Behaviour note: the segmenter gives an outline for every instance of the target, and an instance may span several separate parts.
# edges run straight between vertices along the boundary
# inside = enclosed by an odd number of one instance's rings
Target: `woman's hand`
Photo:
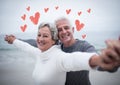
[[[114,59],[114,63],[116,67],[120,67],[120,36],[118,40],[108,40],[106,41],[107,49],[112,49],[112,51],[106,54],[111,58]]]
[[[105,70],[111,70],[117,67],[120,67],[120,40],[107,40],[106,42],[107,48],[103,49],[100,55],[95,55],[91,57],[90,62],[90,66],[92,67],[99,66]]]
[[[4,41],[6,41],[10,44],[14,43],[12,42],[17,38],[13,35],[6,35],[4,39],[6,40]]]

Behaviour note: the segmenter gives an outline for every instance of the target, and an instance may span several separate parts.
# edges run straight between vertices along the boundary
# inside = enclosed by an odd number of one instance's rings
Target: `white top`
[[[36,57],[36,61],[35,68],[33,72],[33,78],[35,82],[35,85],[65,85],[66,76],[66,72],[73,71],[85,70],[89,70],[92,69],[89,65],[89,60],[92,55],[97,54],[95,53],[88,53],[80,52],[66,53],[62,51],[59,45],[55,45],[53,46],[49,49],[47,51],[41,52],[39,48],[36,48],[32,46],[27,43],[16,39],[13,43],[16,47],[35,56]]]

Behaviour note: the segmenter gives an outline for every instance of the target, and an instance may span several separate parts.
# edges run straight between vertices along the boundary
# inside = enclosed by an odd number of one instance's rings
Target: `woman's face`
[[[38,47],[42,52],[48,50],[54,43],[55,45],[55,41],[53,39],[52,41],[52,36],[50,31],[48,27],[46,26],[42,28],[41,27],[38,31],[37,40],[37,45]]]

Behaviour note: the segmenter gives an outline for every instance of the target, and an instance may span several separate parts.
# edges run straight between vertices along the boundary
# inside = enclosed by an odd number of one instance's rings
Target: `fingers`
[[[116,67],[119,67],[120,65],[120,38],[119,36],[119,40],[107,40],[106,42],[107,48],[103,49],[100,55],[101,59],[101,62],[99,64],[101,68],[102,66],[102,68],[107,70],[111,70]]]
[[[112,68],[117,67],[119,67],[120,65],[120,57],[118,53],[112,49],[108,48],[107,49],[103,49],[100,55],[102,58],[102,62],[101,67],[105,69],[112,70]]]
[[[104,69],[105,70],[111,70],[115,68],[115,64],[114,63],[110,63],[106,64],[107,63],[102,63],[100,67]]]
[[[4,39],[6,40],[4,41],[6,41],[10,44],[14,43],[12,42],[17,38],[13,35],[6,35]]]
[[[6,41],[8,41],[8,35],[6,35],[4,39]]]
[[[120,57],[119,56],[114,50],[110,49],[105,49],[101,52],[103,53],[101,54],[105,63],[109,63],[116,62],[120,61]]]
[[[120,48],[120,39],[118,40],[106,40],[106,44],[107,46],[112,48],[115,47],[116,47]]]
[[[105,42],[108,48],[112,48],[113,49],[114,48],[112,44],[111,40],[106,40]]]
[[[107,40],[106,42],[107,48],[111,48],[112,49],[119,54],[120,57],[120,40]]]
[[[109,56],[113,56],[111,57],[117,61],[112,62],[116,65],[115,66],[119,67],[120,65],[120,36],[118,40],[108,40],[106,41],[107,49],[111,49],[112,51],[106,54],[107,56],[109,53]],[[107,59],[106,58],[106,60],[107,60]],[[109,62],[110,62],[110,61],[109,60]]]
[[[105,54],[100,55],[102,56],[102,62],[107,64],[112,62],[113,60],[105,55]]]
[[[112,70],[115,66],[115,64],[112,59],[111,61],[111,58],[107,57],[105,53],[102,52],[102,54],[100,54],[101,60],[100,64],[98,65],[105,70]]]

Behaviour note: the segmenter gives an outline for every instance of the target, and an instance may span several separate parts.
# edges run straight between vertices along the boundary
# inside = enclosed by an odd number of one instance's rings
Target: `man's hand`
[[[112,51],[108,53],[107,51],[106,55],[107,55],[112,59],[115,61],[113,62],[117,68],[118,67],[120,66],[120,38],[119,36],[119,40],[108,40],[106,41],[107,49],[112,49]]]
[[[120,67],[120,40],[110,40],[106,41],[107,48],[103,49],[100,55],[95,55],[91,57],[90,62],[90,66],[92,67],[99,66],[105,70],[112,70],[117,67]]]
[[[118,66],[119,61],[120,62],[118,54],[116,53],[117,52],[112,49],[105,49],[101,51],[103,52],[99,55],[101,59],[100,58],[101,61],[99,65],[99,66],[105,70],[111,70]]]

